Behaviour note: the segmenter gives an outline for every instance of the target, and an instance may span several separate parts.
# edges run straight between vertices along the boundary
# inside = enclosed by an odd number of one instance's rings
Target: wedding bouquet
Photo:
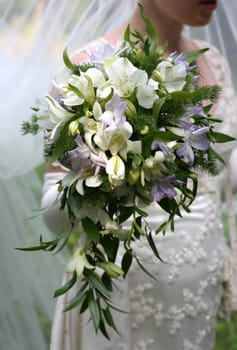
[[[96,331],[100,330],[105,336],[109,337],[106,326],[116,329],[110,310],[117,307],[111,303],[113,280],[126,277],[134,259],[148,275],[152,275],[137,257],[134,242],[144,236],[149,244],[152,253],[160,259],[159,252],[153,240],[154,234],[165,233],[169,224],[174,230],[174,219],[176,215],[181,216],[181,209],[189,212],[189,207],[196,195],[198,179],[195,169],[206,170],[215,175],[218,171],[216,162],[222,159],[211,147],[211,143],[232,141],[231,137],[214,131],[215,123],[221,122],[210,114],[211,107],[218,97],[220,90],[217,86],[198,86],[198,71],[194,61],[206,50],[200,50],[182,54],[174,53],[167,55],[164,47],[159,47],[157,34],[149,18],[144,15],[142,5],[140,11],[146,27],[145,37],[137,30],[131,32],[129,24],[121,43],[115,48],[108,44],[100,45],[95,52],[88,53],[88,60],[80,64],[73,64],[65,49],[64,54],[65,72],[54,83],[54,95],[46,95],[46,104],[36,109],[31,121],[23,124],[24,133],[35,133],[43,131],[45,139],[45,156],[48,164],[58,163],[66,170],[65,177],[58,183],[59,199],[62,210],[67,211],[70,221],[70,227],[60,233],[55,240],[44,242],[41,236],[39,246],[27,248],[24,250],[37,250],[58,251],[68,243],[73,252],[66,269],[72,276],[66,284],[55,292],[56,297],[65,293],[80,279],[81,284],[77,294],[66,307],[65,312],[78,306],[81,313],[88,309]],[[167,214],[167,218],[154,233],[148,225],[146,208],[154,200]],[[116,259],[120,248],[122,258],[119,266]],[[123,224],[130,217],[131,226],[127,229]]]

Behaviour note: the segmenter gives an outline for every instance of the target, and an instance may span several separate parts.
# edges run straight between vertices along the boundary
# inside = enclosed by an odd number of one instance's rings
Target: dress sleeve
[[[210,49],[205,53],[205,57],[217,84],[221,87],[221,94],[218,100],[216,109],[215,114],[218,118],[222,119],[222,123],[216,123],[216,130],[231,136],[236,137],[237,135],[237,98],[235,90],[233,85],[231,72],[230,67],[227,61],[215,47],[209,45]],[[232,149],[236,146],[236,142],[229,142],[225,143],[216,145],[216,150],[227,160],[229,159]],[[207,47],[208,45],[206,42],[203,46]]]

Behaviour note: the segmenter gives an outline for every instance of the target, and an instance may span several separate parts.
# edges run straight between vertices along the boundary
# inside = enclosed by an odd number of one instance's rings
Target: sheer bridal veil
[[[112,0],[79,0],[75,1],[61,0],[0,0],[0,111],[1,115],[0,124],[0,218],[1,227],[0,262],[0,301],[1,305],[0,320],[0,349],[13,350],[46,350],[49,344],[50,324],[53,313],[53,291],[60,286],[64,267],[64,257],[59,255],[53,257],[49,254],[23,253],[13,249],[19,247],[34,245],[38,242],[39,234],[43,235],[45,239],[50,235],[37,211],[40,207],[41,188],[42,183],[34,167],[43,162],[43,141],[42,137],[21,136],[21,125],[24,120],[28,120],[31,115],[30,106],[35,106],[35,99],[42,96],[49,88],[51,78],[60,68],[62,64],[62,52],[65,46],[69,46],[70,51],[80,47],[118,25],[121,13],[130,14],[132,2]],[[33,219],[27,219],[32,216],[37,216]]]
[[[62,52],[66,45],[71,52],[118,26],[128,19],[136,5],[136,0],[79,0],[75,1],[63,0],[0,0],[0,116],[0,219],[1,225],[0,268],[1,277],[0,292],[1,311],[0,316],[0,349],[23,350],[27,349],[42,350],[47,349],[47,332],[52,314],[52,293],[60,283],[64,262],[63,256],[54,257],[22,253],[15,251],[14,247],[37,243],[39,234],[49,234],[39,216],[31,220],[27,220],[40,206],[41,182],[35,170],[36,166],[43,162],[42,151],[43,142],[42,137],[21,136],[21,123],[31,117],[30,106],[34,106],[36,98],[40,98],[49,89],[50,81],[62,64]],[[187,31],[192,36],[205,39],[218,47],[228,59],[232,69],[234,81],[237,82],[237,67],[236,60],[237,42],[236,19],[237,15],[236,0],[222,0],[211,24],[205,28]]]

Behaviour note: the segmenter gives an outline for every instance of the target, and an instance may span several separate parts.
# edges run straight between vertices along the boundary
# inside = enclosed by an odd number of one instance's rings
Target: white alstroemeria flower
[[[98,175],[94,175],[78,179],[76,185],[76,190],[79,194],[83,196],[84,194],[84,183],[85,183],[87,187],[98,187],[102,184],[103,180],[101,175],[97,174]]]
[[[110,183],[112,187],[115,187],[121,184],[125,177],[125,167],[124,163],[120,157],[116,155],[117,156],[112,156],[108,161],[106,167],[106,173],[108,174],[109,180]]]
[[[79,105],[83,104],[85,100],[91,103],[94,100],[95,96],[94,88],[104,86],[106,82],[103,73],[99,69],[95,68],[90,68],[85,72],[80,75],[82,76],[71,75],[68,80],[68,84],[78,89],[79,93],[78,94],[71,90],[69,86],[65,85],[63,89],[64,95],[63,101],[65,105],[72,106]]]
[[[70,102],[75,103],[69,105],[79,105],[83,104],[85,100],[89,102],[90,104],[95,98],[95,94],[91,79],[90,77],[85,74],[80,76],[74,75],[72,75],[68,80],[68,84],[73,86],[74,87],[78,90],[78,93],[76,93],[71,90],[70,91],[70,86],[65,87],[65,97],[63,100],[64,104],[68,106]],[[72,95],[74,96],[74,100],[72,99]]]
[[[80,122],[83,126],[84,132],[84,138],[86,142],[86,143],[93,152],[95,152],[95,150],[93,142],[93,136],[100,130],[101,126],[102,123],[100,121],[96,121],[92,118],[84,116],[80,118]]]
[[[120,57],[113,62],[106,68],[106,72],[108,76],[110,82],[112,86],[116,89],[120,96],[126,96],[132,94],[135,88],[140,85],[145,85],[148,80],[148,76],[146,72],[142,70],[138,69],[126,58]]]
[[[96,101],[93,106],[93,110],[91,111],[93,111],[93,115],[96,120],[99,120],[103,112],[102,111],[101,105]]]
[[[156,69],[159,71],[162,79],[162,82],[169,93],[182,90],[186,82],[185,78],[186,78],[187,73],[186,66],[184,62],[180,62],[179,64],[175,65],[173,65],[168,59],[167,61],[163,61],[159,63]]]
[[[108,76],[109,82],[115,91],[121,96],[128,96],[132,94],[135,88],[138,88],[137,98],[140,105],[146,108],[151,108],[154,102],[158,97],[154,91],[157,86],[153,82],[149,82],[147,73],[143,70],[136,68],[128,59],[123,57],[119,57],[110,64],[105,69]],[[110,89],[107,86],[106,90]],[[103,91],[101,94],[103,95]]]
[[[102,71],[96,68],[89,68],[86,72],[82,73],[82,76],[87,76],[91,79],[93,87],[94,87],[98,88],[103,86],[106,82],[104,75]]]
[[[158,98],[153,86],[148,84],[146,85],[139,85],[138,88],[137,95],[136,95],[139,105],[147,109],[153,108],[152,107],[154,103]]]
[[[46,99],[48,103],[49,115],[50,119],[53,124],[58,124],[64,120],[69,118],[73,116],[74,114],[64,109],[54,98],[49,95],[46,95]]]
[[[84,268],[90,269],[94,269],[94,265],[93,267],[88,261],[86,257],[85,253],[83,249],[78,249],[73,255],[69,261],[68,265],[67,263],[67,269],[66,267],[67,272],[72,272],[76,271],[78,277],[80,277],[82,275]]]

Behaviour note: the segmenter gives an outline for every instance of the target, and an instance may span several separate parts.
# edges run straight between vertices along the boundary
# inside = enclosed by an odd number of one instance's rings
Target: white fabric
[[[236,194],[237,190],[237,147],[236,149],[232,151],[230,158],[229,165],[230,173],[230,177],[232,185],[233,190]]]
[[[62,58],[62,53],[65,47],[69,46],[72,51],[76,48],[81,47],[126,20],[135,4],[133,0],[122,1],[112,0],[80,0],[74,1],[60,0],[30,0],[22,2],[14,0],[4,1],[0,5],[1,14],[0,21],[0,106],[1,116],[0,131],[1,135],[0,142],[0,178],[7,178],[25,173],[43,161],[43,136],[22,136],[21,131],[22,122],[30,119],[32,112],[29,107],[36,107],[35,98],[41,98],[50,88],[50,81],[63,63]],[[117,13],[123,13],[123,16],[118,16]],[[87,21],[90,16],[91,22]]]
[[[169,232],[164,236],[156,236],[156,243],[161,256],[165,260],[164,264],[151,255],[150,249],[146,241],[142,239],[133,245],[143,264],[158,278],[159,282],[155,282],[147,276],[134,264],[126,281],[118,283],[113,295],[114,303],[123,309],[128,310],[129,314],[114,313],[115,320],[122,335],[117,335],[110,329],[111,338],[110,342],[100,335],[96,335],[91,324],[87,325],[89,315],[75,318],[75,309],[71,314],[59,313],[67,301],[69,296],[62,296],[58,301],[52,335],[52,340],[50,350],[85,350],[89,349],[112,350],[213,350],[215,338],[215,324],[222,293],[223,267],[228,251],[224,238],[221,220],[221,190],[218,177],[214,178],[201,174],[201,179],[198,195],[191,208],[191,214],[184,213],[183,219],[176,219],[175,232]],[[237,106],[236,99],[230,79],[230,73],[227,65],[216,49],[212,48],[204,55],[218,84],[223,87],[223,93],[218,103],[217,114],[224,119],[220,129],[229,134],[236,132],[236,124]],[[163,214],[155,203],[148,208],[150,225],[155,229],[162,222]],[[227,159],[231,148],[230,144],[221,146],[219,150]],[[200,47],[206,47],[207,43],[195,42]],[[70,292],[75,295],[75,290]]]
[[[37,174],[33,171],[20,177],[4,180],[0,179],[0,232],[1,236],[0,253],[0,303],[1,307],[0,316],[0,350],[48,350],[48,345],[54,306],[53,292],[61,285],[61,275],[67,260],[60,253],[52,258],[52,254],[41,252],[24,252],[15,250],[16,247],[25,247],[38,245],[41,233],[44,240],[51,240],[52,236],[44,224],[39,211],[40,205],[41,187],[42,183]]]
[[[54,172],[50,173],[46,173],[44,176],[44,184],[43,188],[41,206],[43,210],[43,219],[48,228],[55,234],[59,234],[64,231],[67,227],[69,220],[67,216],[65,211],[60,210],[60,198],[58,190],[58,182],[65,176],[65,172]]]
[[[211,22],[207,26],[194,28],[189,27],[185,27],[185,33],[193,38],[200,39],[204,40],[216,46],[227,60],[231,68],[232,75],[232,81],[233,81],[235,90],[237,90],[237,62],[236,58],[237,52],[237,29],[236,25],[237,11],[236,0],[218,0],[218,7],[216,11],[214,11]]]

